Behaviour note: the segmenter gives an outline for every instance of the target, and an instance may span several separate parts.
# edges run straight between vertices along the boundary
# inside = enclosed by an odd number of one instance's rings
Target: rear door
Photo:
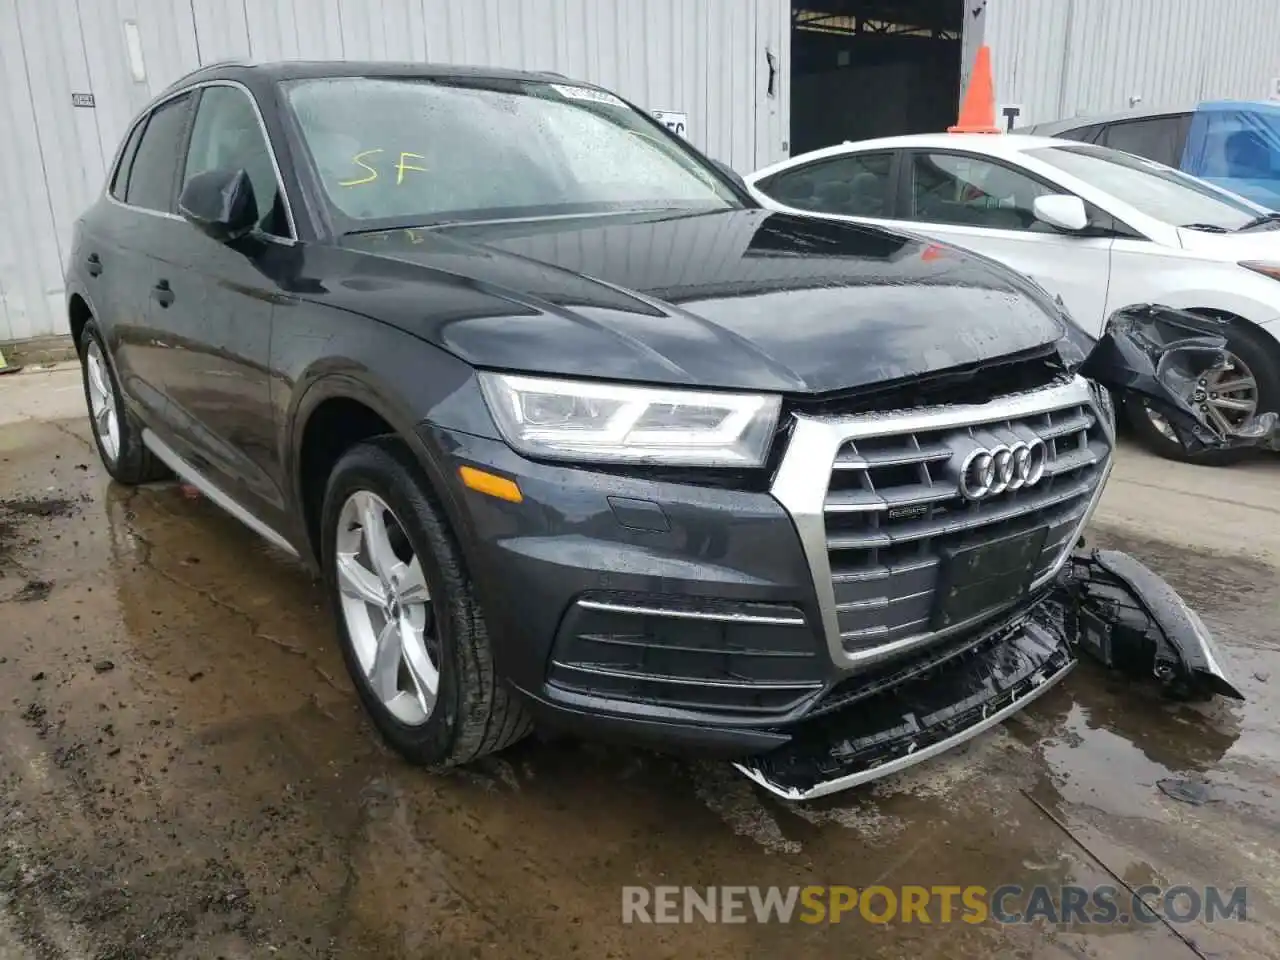
[[[171,413],[163,382],[164,362],[174,345],[163,315],[155,316],[151,299],[158,276],[158,256],[164,251],[169,230],[178,223],[173,204],[179,152],[190,116],[191,94],[182,94],[160,103],[135,126],[107,200],[113,209],[97,237],[104,249],[86,248],[86,259],[95,255],[106,306],[95,303],[97,310],[105,310],[113,357],[124,392],[148,425],[169,433]]]

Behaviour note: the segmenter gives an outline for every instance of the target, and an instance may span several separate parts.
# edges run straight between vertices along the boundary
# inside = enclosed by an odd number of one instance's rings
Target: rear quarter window
[[[1093,124],[1062,131],[1056,134],[1055,137],[1089,143],[1095,142],[1102,127],[1100,124]]]
[[[183,94],[156,107],[147,121],[131,165],[125,189],[125,201],[130,205],[161,212],[169,212],[173,204],[179,160],[191,101],[190,94]]]
[[[111,181],[110,190],[111,195],[118,200],[124,201],[127,186],[138,144],[145,130],[148,118],[143,118],[133,127],[121,153]]]

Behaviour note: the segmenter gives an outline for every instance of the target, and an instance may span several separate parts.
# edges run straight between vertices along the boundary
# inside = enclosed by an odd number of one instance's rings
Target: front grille
[[[889,412],[834,416],[795,415],[785,452],[770,489],[791,515],[814,576],[814,587],[829,653],[838,666],[863,670],[992,621],[1031,590],[1046,584],[1073,544],[1107,472],[1111,453],[1111,427],[1101,421],[1089,382],[1079,377],[980,403],[955,402]],[[957,473],[972,451],[1014,441],[1037,441],[1045,446],[1043,476],[1033,484],[973,501],[961,496]]]
[[[1043,549],[1033,562],[1029,582],[1038,581],[1051,571],[1068,548],[1100,480],[1111,448],[1090,403],[1075,402],[1015,419],[986,419],[957,426],[860,438],[845,442],[837,451],[824,508],[827,547],[841,644],[848,652],[898,641],[929,631],[943,553],[1025,531],[1047,528]],[[1044,441],[1047,453],[1043,478],[1032,487],[972,502],[963,498],[949,465],[954,453],[947,444],[958,436],[1028,429]],[[994,604],[983,613],[995,612],[1002,604]]]

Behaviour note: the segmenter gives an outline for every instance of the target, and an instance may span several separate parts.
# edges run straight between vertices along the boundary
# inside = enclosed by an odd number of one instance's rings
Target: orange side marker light
[[[521,503],[523,499],[522,492],[514,481],[468,466],[460,466],[459,474],[465,486],[478,492],[514,503]]]

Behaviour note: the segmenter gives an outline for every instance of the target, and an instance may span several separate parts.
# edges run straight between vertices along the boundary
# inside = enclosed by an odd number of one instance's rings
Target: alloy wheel
[[[1197,386],[1197,393],[1203,392],[1203,399],[1199,401],[1201,410],[1224,436],[1233,436],[1258,410],[1258,387],[1256,379],[1249,367],[1237,356],[1228,352],[1226,365],[1205,375]],[[1181,442],[1167,418],[1147,408],[1147,414],[1155,428],[1167,438],[1176,442]]]
[[[440,646],[435,635],[432,602],[422,566],[395,514],[381,498],[370,491],[357,491],[349,496],[340,510],[336,534],[335,571],[346,628],[357,661],[370,690],[392,716],[405,725],[418,726],[427,722],[434,710],[439,689]]]
[[[101,346],[95,339],[88,346],[85,360],[91,418],[95,434],[108,461],[114,463],[118,458],[120,446],[119,423],[116,399],[113,384]]]

